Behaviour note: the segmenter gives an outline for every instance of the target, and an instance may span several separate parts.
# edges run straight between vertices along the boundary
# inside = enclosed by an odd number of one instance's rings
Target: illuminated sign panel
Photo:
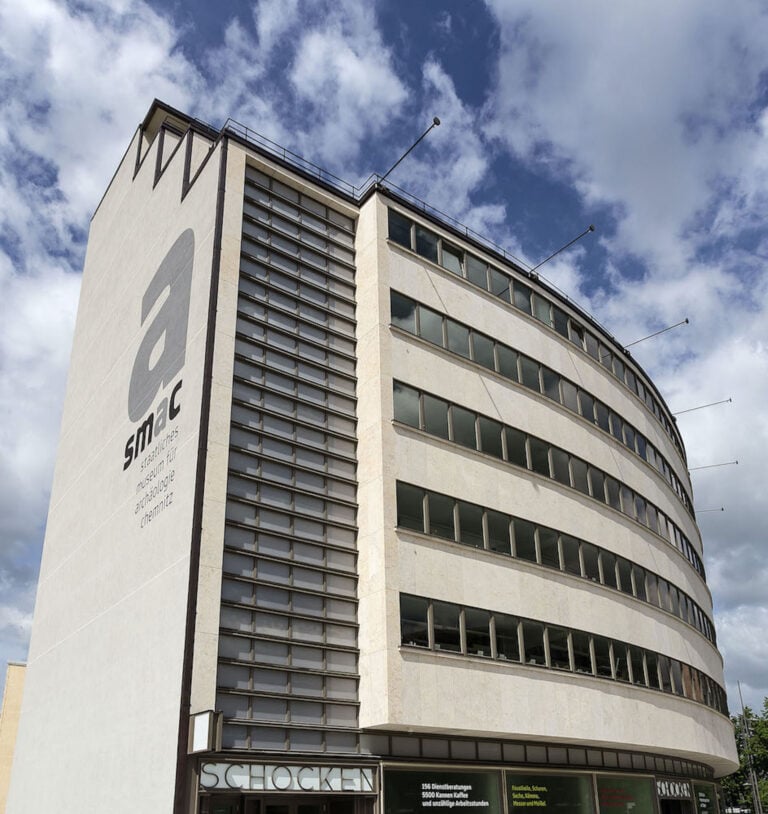
[[[632,778],[625,776],[617,776],[599,775],[597,778],[598,806],[600,814],[655,814],[655,807],[653,781],[649,778]]]
[[[534,811],[543,814],[554,812],[558,814],[593,814],[594,809],[591,777],[584,775],[525,774],[507,773],[507,799],[510,812],[522,814],[533,814]]]
[[[715,787],[710,784],[693,783],[693,792],[696,805],[697,814],[717,814],[717,809]]]
[[[454,809],[492,814],[501,814],[501,774],[497,772],[428,770],[385,770],[384,778],[385,814],[413,814],[441,809],[450,811]]]

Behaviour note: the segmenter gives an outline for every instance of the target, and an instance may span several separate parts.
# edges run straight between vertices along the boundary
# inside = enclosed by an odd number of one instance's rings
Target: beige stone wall
[[[21,709],[25,671],[25,664],[10,662],[7,667],[4,692],[0,714],[0,814],[5,814],[6,808],[6,802],[10,781],[14,752]]]

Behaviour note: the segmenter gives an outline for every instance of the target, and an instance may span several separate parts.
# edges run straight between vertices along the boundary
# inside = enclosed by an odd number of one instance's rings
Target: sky
[[[89,218],[154,97],[219,128],[231,117],[354,184],[387,170],[437,115],[442,121],[389,179],[534,265],[594,223],[596,230],[542,268],[543,275],[583,306],[624,345],[687,318],[690,323],[632,347],[633,355],[652,377],[673,412],[730,399],[727,403],[682,414],[678,417],[691,468],[730,463],[691,472],[731,711],[739,711],[738,680],[746,703],[757,709],[768,694],[768,576],[765,461],[768,444],[768,5],[750,0],[646,0],[636,2],[552,0],[274,0],[211,2],[207,0],[80,0],[72,2],[0,0],[0,667],[26,655]]]

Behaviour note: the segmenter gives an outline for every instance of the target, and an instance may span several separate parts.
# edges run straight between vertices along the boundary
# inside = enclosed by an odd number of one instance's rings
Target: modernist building
[[[354,189],[236,125],[213,130],[156,101],[135,136],[92,220],[39,587],[9,812],[159,812],[225,814],[427,814],[435,808],[521,814],[533,809],[566,814],[707,814],[718,811],[716,780],[737,766],[683,443],[663,398],[637,363],[584,312],[486,243],[387,184]]]

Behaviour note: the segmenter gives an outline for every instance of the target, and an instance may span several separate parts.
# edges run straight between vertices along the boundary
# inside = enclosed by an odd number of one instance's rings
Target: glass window
[[[610,350],[606,347],[600,343],[599,352],[599,360],[603,366],[607,368],[608,370],[612,370],[612,354]]]
[[[390,208],[388,213],[389,227],[389,236],[391,240],[410,249],[411,247],[411,221]]]
[[[459,606],[452,603],[433,601],[433,622],[434,648],[459,652],[461,648],[461,643],[459,619],[460,613]]]
[[[640,685],[646,685],[643,658],[643,654],[642,649],[632,646],[628,647],[630,663],[632,674],[632,683]]]
[[[571,467],[572,483],[574,487],[585,495],[589,495],[588,472],[588,466],[584,461],[572,457],[570,463]]]
[[[680,605],[680,617],[685,621],[693,625],[692,612],[692,606],[691,608],[692,601],[684,592],[680,591],[679,593]]]
[[[600,350],[598,341],[595,336],[588,332],[585,332],[586,349],[588,354],[594,359],[599,360],[600,356]]]
[[[453,510],[454,502],[453,498],[432,492],[427,492],[427,499],[429,518],[429,532],[430,534],[453,540],[455,540]]]
[[[651,652],[646,651],[645,656],[648,680],[648,686],[649,686],[655,689],[661,689],[660,679],[658,669],[658,660],[656,654]]]
[[[457,275],[462,276],[462,263],[463,253],[462,251],[447,244],[443,240],[442,245],[442,253],[441,258],[443,267]]]
[[[647,601],[647,598],[645,586],[645,573],[644,569],[636,565],[632,565],[632,579],[634,586],[634,593],[637,598],[643,601]]]
[[[615,413],[609,410],[611,433],[618,441],[623,442],[623,423],[621,418]]]
[[[630,682],[628,655],[626,644],[613,641],[613,652],[615,669],[615,673],[617,680]]]
[[[480,450],[501,459],[503,459],[502,439],[502,426],[499,422],[483,417],[479,417],[478,422],[478,427],[480,439]]]
[[[489,549],[506,554],[511,554],[509,527],[510,518],[504,514],[490,510],[487,510],[486,515]]]
[[[487,290],[488,286],[487,279],[487,265],[472,255],[466,255],[467,275],[467,279],[474,284],[482,288]]]
[[[528,664],[533,664],[542,666],[546,665],[546,660],[544,642],[544,626],[540,623],[528,620],[522,621],[522,630],[524,653],[524,657],[523,661]]]
[[[525,386],[537,392],[541,390],[539,378],[539,367],[538,363],[526,356],[520,356],[521,383]]]
[[[582,326],[571,319],[569,322],[569,338],[572,343],[578,347],[584,349],[584,336],[585,332]]]
[[[482,548],[483,546],[483,530],[482,526],[483,516],[483,511],[481,507],[474,504],[458,501],[459,521],[459,540],[464,544]]]
[[[589,421],[594,423],[595,419],[595,402],[591,395],[582,390],[579,390],[579,400],[581,415]]]
[[[634,519],[635,518],[634,495],[633,491],[628,487],[622,483],[621,488],[621,497],[622,509],[625,514]]]
[[[699,673],[696,669],[692,668],[687,665],[683,665],[683,678],[686,697],[688,697],[699,702],[703,702],[703,698],[702,693]]]
[[[467,653],[473,655],[491,657],[490,621],[490,614],[486,611],[472,608],[468,608],[464,610],[465,622]]]
[[[637,520],[645,526],[647,522],[647,505],[645,500],[642,496],[635,494],[635,512]]]
[[[477,444],[475,430],[475,413],[454,405],[451,409],[452,433],[452,440],[460,444],[473,449],[477,449]]]
[[[398,382],[394,382],[393,388],[394,408],[394,416],[395,420],[400,421],[410,426],[419,428],[419,396],[418,391]]]
[[[613,369],[614,373],[619,380],[623,382],[624,380],[624,372],[625,368],[623,363],[618,356],[614,356],[613,363]]]
[[[531,437],[529,441],[531,457],[531,470],[547,477],[550,477],[549,460],[549,447],[547,443],[539,439]]]
[[[428,628],[428,601],[422,598],[401,594],[400,599],[401,633],[401,644],[425,647],[429,647]]]
[[[635,432],[631,426],[625,423],[623,428],[624,430],[624,443],[630,450],[635,451]]]
[[[595,582],[600,582],[599,566],[598,564],[599,552],[596,546],[589,543],[582,543],[581,547],[584,570],[584,576],[589,579]]]
[[[506,445],[507,459],[509,462],[522,467],[527,467],[526,448],[526,434],[510,427],[505,427],[504,430]]]
[[[579,631],[571,631],[574,661],[574,671],[589,674],[593,674],[590,647],[590,638],[587,633]]]
[[[518,620],[514,617],[503,614],[494,614],[494,622],[497,658],[516,661],[520,661],[520,656],[518,634]]]
[[[619,581],[619,587],[622,592],[632,595],[633,591],[631,576],[632,567],[630,562],[621,557],[617,557],[617,569]]]
[[[513,305],[528,314],[532,314],[531,300],[532,290],[517,280],[513,280]]]
[[[669,693],[673,692],[671,675],[670,672],[670,661],[668,657],[663,655],[658,655],[657,657],[661,687],[662,691]]]
[[[610,641],[602,636],[593,636],[593,641],[595,660],[596,673],[598,676],[611,678],[613,675],[610,656]]]
[[[562,535],[560,540],[563,562],[563,567],[566,572],[579,576],[581,575],[581,568],[579,554],[579,540],[568,535]]]
[[[609,476],[605,476],[605,482],[607,498],[607,502],[611,507],[620,511],[621,507],[619,485],[617,481]]]
[[[672,613],[677,616],[680,616],[680,611],[679,596],[677,588],[673,585],[670,584],[669,589],[669,593],[671,608]]]
[[[547,628],[547,636],[549,648],[550,665],[552,668],[569,670],[571,669],[568,644],[568,633],[566,629],[549,625]]]
[[[416,238],[416,252],[420,255],[436,263],[438,258],[438,240],[437,235],[417,224],[415,228]]]
[[[559,482],[567,486],[570,486],[570,480],[569,457],[567,453],[560,449],[552,446],[551,451],[552,475]]]
[[[604,550],[600,552],[600,562],[602,574],[602,582],[609,587],[617,589],[616,574],[616,557],[611,553]]]
[[[426,340],[443,347],[443,317],[438,313],[423,306],[419,306],[419,335]]]
[[[424,429],[431,434],[443,438],[448,439],[449,435],[448,430],[448,403],[442,400],[428,394],[422,395],[424,414]]]
[[[595,413],[598,426],[606,432],[610,432],[610,413],[606,405],[599,401],[595,401]]]
[[[596,499],[605,502],[606,498],[604,484],[604,474],[599,470],[590,467],[588,471],[588,476],[591,494]]]
[[[478,363],[491,370],[495,369],[494,358],[494,344],[492,340],[484,335],[472,332],[472,341],[473,359]]]
[[[393,325],[414,334],[416,333],[416,305],[414,301],[392,290],[391,295],[391,317]]]
[[[551,325],[551,303],[539,294],[533,293],[533,315],[540,321],[547,325]]]
[[[659,603],[658,588],[658,582],[656,576],[651,572],[646,572],[647,601],[652,604],[658,607]]]
[[[559,390],[560,376],[549,368],[542,366],[541,370],[543,391],[544,395],[559,403],[560,401],[560,392]]]
[[[659,586],[659,606],[665,610],[670,610],[669,593],[669,583],[664,579],[659,578],[658,582]]]
[[[518,354],[511,349],[501,344],[497,344],[496,348],[498,363],[498,372],[504,376],[515,382],[519,381],[518,370]]]
[[[537,562],[535,540],[535,528],[533,524],[527,521],[515,518],[513,522],[513,526],[515,545],[515,556],[534,562]]]
[[[561,381],[562,401],[563,405],[573,412],[577,414],[579,413],[578,400],[578,390],[572,383],[564,379]]]
[[[424,528],[423,490],[410,485],[398,482],[396,486],[397,502],[397,525],[402,528],[423,532]]]
[[[469,329],[462,325],[449,319],[446,320],[447,346],[449,350],[466,358],[470,358],[469,345]]]
[[[489,268],[490,284],[490,292],[509,303],[511,299],[510,292],[510,278],[491,267]]]
[[[553,325],[556,331],[565,338],[569,338],[568,327],[568,316],[560,309],[556,306],[554,304],[552,308],[553,314]]]
[[[553,568],[560,569],[560,563],[558,547],[558,535],[554,530],[546,528],[539,527],[538,531],[540,555],[540,563]]]

